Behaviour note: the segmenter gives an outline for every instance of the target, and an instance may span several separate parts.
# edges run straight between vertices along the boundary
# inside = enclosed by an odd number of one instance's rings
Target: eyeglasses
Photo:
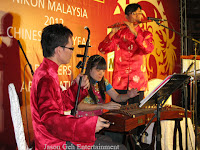
[[[67,48],[71,50],[72,52],[74,49],[74,47],[68,48],[70,47],[61,46],[59,47],[66,48]]]
[[[130,13],[133,15],[142,15],[144,13],[141,12],[137,13],[135,12]]]

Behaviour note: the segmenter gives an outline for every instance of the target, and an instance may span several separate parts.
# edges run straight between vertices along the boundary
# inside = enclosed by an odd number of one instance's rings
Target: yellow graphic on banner
[[[105,3],[105,0],[93,0],[101,3]]]
[[[107,54],[107,71],[113,71],[114,65],[114,51]]]

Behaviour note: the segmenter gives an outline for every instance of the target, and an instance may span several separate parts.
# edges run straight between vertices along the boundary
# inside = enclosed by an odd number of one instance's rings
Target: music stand
[[[160,83],[148,96],[141,101],[139,106],[140,108],[142,107],[149,106],[157,104],[157,111],[156,111],[154,116],[149,122],[146,126],[145,128],[140,135],[141,137],[156,116],[157,118],[157,128],[156,145],[156,150],[160,150],[161,148],[161,134],[160,117],[160,110],[171,94],[181,87],[186,80],[190,78],[190,76],[183,74],[174,74],[166,77],[163,82]]]

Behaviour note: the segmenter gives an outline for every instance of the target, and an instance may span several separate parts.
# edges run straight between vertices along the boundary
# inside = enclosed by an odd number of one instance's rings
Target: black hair
[[[41,43],[43,51],[43,56],[45,57],[49,57],[53,56],[55,52],[55,48],[59,46],[65,46],[69,42],[68,40],[70,36],[73,36],[73,34],[71,30],[65,26],[64,26],[61,24],[53,24],[44,28],[42,32]]]
[[[142,7],[137,3],[131,3],[133,4],[129,4],[125,9],[125,15],[127,15],[131,14],[131,13],[136,11],[138,8],[142,9]]]
[[[85,73],[88,77],[90,82],[90,89],[88,90],[89,92],[90,97],[94,100],[95,104],[97,104],[97,100],[96,97],[93,92],[92,89],[94,87],[94,83],[96,82],[90,75],[90,72],[92,68],[96,67],[96,69],[105,70],[107,69],[105,68],[107,68],[105,59],[102,56],[98,55],[94,55],[92,56],[88,59]],[[99,87],[100,94],[103,100],[105,101],[105,93],[106,89],[104,77],[103,76],[102,80],[97,82],[98,83],[98,87]]]

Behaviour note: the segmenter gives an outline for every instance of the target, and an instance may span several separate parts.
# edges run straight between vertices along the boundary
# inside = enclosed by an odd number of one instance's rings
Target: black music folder
[[[165,78],[152,92],[141,101],[139,107],[151,106],[157,104],[159,101],[159,104],[163,105],[172,93],[174,92],[183,85],[184,82],[190,78],[191,77],[185,74],[172,74],[174,75],[170,75]],[[155,101],[157,100],[158,102]]]

